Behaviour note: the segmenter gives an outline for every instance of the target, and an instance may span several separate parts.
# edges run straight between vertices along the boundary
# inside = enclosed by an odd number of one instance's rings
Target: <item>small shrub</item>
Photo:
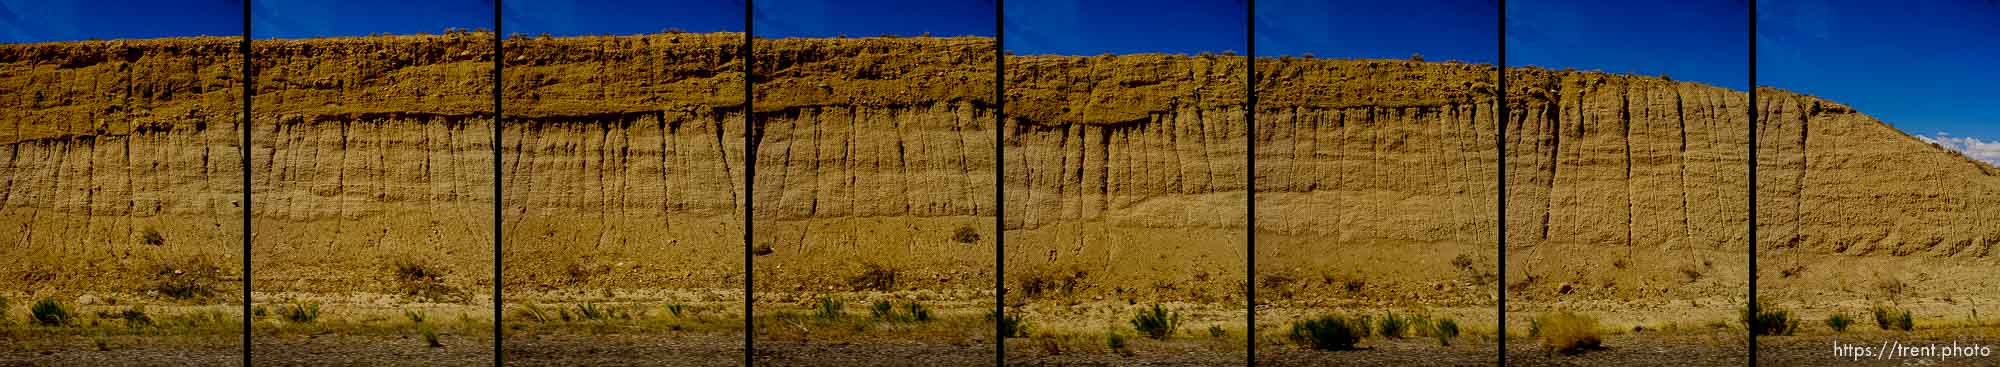
[[[406,310],[405,313],[406,318],[414,323],[421,324],[425,322],[428,316],[424,312],[415,310]]]
[[[998,323],[998,328],[1003,338],[1010,338],[1027,337],[1031,324],[1026,321],[1024,316],[998,313],[997,311],[989,311],[985,317],[986,321]]]
[[[1432,336],[1438,339],[1441,346],[1449,346],[1451,340],[1459,335],[1460,331],[1455,321],[1449,318],[1442,318],[1434,321]]]
[[[1128,356],[1132,355],[1124,335],[1114,330],[1107,333],[1107,347],[1113,352],[1120,355]]]
[[[1130,322],[1134,328],[1146,336],[1155,339],[1163,340],[1172,336],[1180,325],[1180,315],[1176,312],[1167,311],[1161,305],[1155,304],[1149,309],[1141,309]]]
[[[434,330],[428,327],[424,327],[420,332],[427,345],[432,348],[442,348],[443,346],[438,336]]]
[[[895,306],[892,302],[886,301],[876,301],[871,304],[870,311],[872,317],[879,320],[892,320],[895,316]]]
[[[1836,313],[1825,319],[1825,324],[1832,330],[1836,332],[1844,332],[1853,321],[1850,316],[1843,313]]]
[[[1218,325],[1208,327],[1208,334],[1212,337],[1219,338],[1224,337],[1228,335],[1226,330]]]
[[[1351,318],[1336,316],[1325,316],[1317,318],[1298,321],[1293,323],[1289,337],[1296,343],[1305,344],[1316,350],[1352,350],[1359,341],[1369,335],[1368,322],[1366,318]]]
[[[905,315],[909,321],[924,322],[930,321],[931,317],[930,310],[925,306],[919,303],[913,301],[904,304]]]
[[[321,303],[314,301],[312,302],[296,302],[289,306],[280,308],[280,316],[288,321],[296,323],[310,323],[315,322],[320,315]]]
[[[601,320],[609,318],[609,310],[593,303],[586,303],[576,306],[578,319],[592,321]]]
[[[1542,315],[1535,324],[1536,333],[1540,335],[1543,346],[1548,350],[1568,355],[1572,355],[1601,348],[1602,340],[1598,330],[1598,321],[1594,318],[1566,311],[1558,311]]]
[[[673,303],[665,306],[666,312],[674,317],[682,317],[684,314],[686,306],[683,304],[677,303]]]
[[[956,229],[952,235],[952,240],[961,244],[972,244],[978,242],[981,238],[981,236],[977,229],[970,226],[961,226]]]
[[[122,311],[118,317],[124,320],[127,326],[133,328],[141,328],[148,327],[153,325],[153,321],[143,308],[139,306],[135,306]]]
[[[1742,321],[1750,330],[1753,335],[1766,336],[1775,336],[1792,335],[1797,327],[1798,319],[1785,310],[1760,302],[1754,309],[1748,307],[1741,309]]]
[[[1409,325],[1410,319],[1405,317],[1399,317],[1392,312],[1387,312],[1383,318],[1378,321],[1377,325],[1378,335],[1386,338],[1397,339],[1403,338],[1406,330]]]
[[[154,246],[163,246],[166,242],[163,236],[154,228],[145,228],[141,234],[141,242],[144,244]]]
[[[842,318],[844,315],[844,303],[837,298],[822,298],[815,312],[815,317],[824,320],[833,320]]]
[[[1894,330],[1899,329],[1905,331],[1909,331],[1913,329],[1913,317],[1910,311],[1886,305],[1877,305],[1872,310],[1873,315],[1879,328],[1883,330]]]
[[[43,298],[31,306],[31,321],[42,326],[65,326],[74,322],[77,315],[73,309],[66,304],[52,298]]]

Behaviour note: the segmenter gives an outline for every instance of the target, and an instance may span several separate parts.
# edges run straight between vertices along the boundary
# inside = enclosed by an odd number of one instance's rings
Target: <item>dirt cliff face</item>
[[[944,299],[977,300],[980,289],[990,289],[993,277],[993,153],[995,117],[992,109],[994,41],[989,38],[921,38],[757,40],[756,53],[756,112],[755,244],[770,251],[756,258],[757,288],[762,292],[880,291],[898,289],[945,290]]]
[[[1623,299],[1643,295],[1673,299],[1742,297],[1747,291],[1748,149],[1746,95],[1741,92],[1656,78],[1526,69],[1510,77],[1508,135],[1508,229],[1510,298],[1558,302],[1594,299]]]
[[[1010,302],[1056,299],[1097,299],[1180,300],[1201,303],[1224,303],[1242,298],[1247,249],[1243,242],[1246,178],[1247,130],[1242,97],[1247,90],[1246,58],[1229,56],[1128,55],[1089,57],[1024,56],[1008,59],[1005,189],[1007,193],[1007,256]]]
[[[1495,68],[1490,65],[1373,60],[1283,59],[1259,60],[1258,157],[1259,299],[1278,305],[1310,305],[1328,302],[1412,302],[1435,306],[1491,304],[1497,297],[1493,243],[1497,229],[1495,130]]]
[[[0,46],[0,157],[0,233],[0,280],[0,292],[28,291],[57,296],[104,292],[133,293],[177,299],[228,299],[240,294],[241,219],[240,129],[242,56],[235,38],[188,38],[135,41],[104,41]]]
[[[260,292],[382,292],[456,301],[472,300],[491,289],[493,179],[491,138],[492,34],[454,33],[445,35],[297,40],[253,40],[252,49],[257,79],[252,118],[253,269]]]
[[[1979,295],[2000,293],[1992,268],[2000,240],[2000,177],[2000,169],[1926,142],[1839,103],[1765,87],[1759,91],[1759,210],[1760,295],[1783,301],[1829,302]]]
[[[507,292],[530,300],[540,292],[567,289],[712,289],[740,300],[742,275],[743,140],[741,33],[731,34],[661,34],[629,37],[509,38],[502,96],[507,110],[502,140],[505,252]]]

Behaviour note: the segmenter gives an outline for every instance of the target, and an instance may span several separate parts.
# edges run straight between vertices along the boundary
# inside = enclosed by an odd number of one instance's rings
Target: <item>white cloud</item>
[[[1973,137],[1956,137],[1946,133],[1939,133],[1933,136],[1918,136],[1922,140],[1940,145],[1945,148],[1960,152],[1971,158],[1994,164],[2000,165],[2000,140],[1988,141]]]

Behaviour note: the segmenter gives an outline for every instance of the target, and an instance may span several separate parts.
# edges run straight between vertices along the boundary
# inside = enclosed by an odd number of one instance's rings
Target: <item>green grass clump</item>
[[[66,304],[52,298],[43,298],[31,306],[31,321],[41,326],[65,326],[74,322],[77,315],[73,309]]]
[[[1825,319],[1825,324],[1832,330],[1836,332],[1844,332],[1853,321],[1851,317],[1843,313],[1836,313]]]
[[[435,330],[429,327],[423,327],[420,332],[427,345],[432,348],[442,348],[443,346]]]
[[[152,318],[147,313],[142,306],[135,306],[122,311],[118,316],[124,320],[127,326],[133,328],[142,328],[154,325]]]
[[[673,303],[665,306],[666,312],[674,317],[678,318],[683,316],[686,310],[686,305],[678,303]]]
[[[1107,347],[1113,352],[1120,355],[1129,356],[1133,354],[1129,348],[1128,342],[1123,334],[1113,330],[1107,333]]]
[[[1910,311],[1886,305],[1878,305],[1873,308],[1872,313],[1879,328],[1883,330],[1898,330],[1909,331],[1913,329],[1913,316]]]
[[[1315,350],[1355,350],[1354,346],[1361,340],[1370,335],[1369,321],[1366,317],[1352,318],[1337,316],[1322,316],[1322,317],[1294,322],[1289,337],[1295,342],[1308,345]]]
[[[1000,313],[996,311],[990,311],[985,315],[985,320],[989,322],[997,322],[999,330],[1003,338],[1012,338],[1027,337],[1031,326],[1029,322],[1025,320],[1025,316]]]
[[[321,303],[314,301],[309,302],[296,302],[289,306],[281,307],[279,312],[281,317],[288,321],[296,323],[312,323],[319,319]]]
[[[1213,325],[1208,328],[1208,334],[1212,337],[1219,338],[1224,337],[1228,335],[1227,331],[1218,325]]]
[[[844,303],[838,299],[829,297],[827,298],[822,298],[818,306],[815,310],[814,317],[824,320],[836,320],[844,317]]]
[[[1789,311],[1761,302],[1754,308],[1745,308],[1741,310],[1741,320],[1750,330],[1753,335],[1768,336],[1775,336],[1792,335],[1797,328],[1798,320]]]
[[[1441,318],[1434,321],[1431,335],[1439,340],[1440,346],[1449,346],[1451,340],[1459,335],[1460,331],[1454,319],[1447,318]]]
[[[428,319],[427,314],[421,311],[415,310],[405,310],[405,314],[406,318],[414,323],[420,324],[424,323]]]
[[[1407,317],[1399,317],[1392,311],[1386,313],[1383,318],[1378,321],[1377,326],[1378,332],[1376,334],[1386,338],[1397,339],[1401,339],[1410,325],[1411,318]]]
[[[1130,322],[1136,330],[1148,337],[1159,340],[1167,339],[1175,333],[1181,324],[1181,318],[1178,313],[1165,310],[1161,305],[1155,304],[1149,309],[1141,309]]]
[[[577,316],[580,320],[591,321],[596,321],[610,318],[610,311],[605,307],[600,306],[593,303],[584,303],[577,306]]]

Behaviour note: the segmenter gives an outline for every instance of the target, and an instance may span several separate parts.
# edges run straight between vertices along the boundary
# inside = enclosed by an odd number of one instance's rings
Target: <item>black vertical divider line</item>
[[[239,126],[242,136],[239,142],[239,152],[241,164],[242,190],[241,232],[242,246],[242,324],[241,328],[242,362],[245,367],[251,365],[252,335],[252,290],[251,253],[252,242],[250,218],[252,202],[251,197],[251,118],[253,87],[254,83],[251,44],[251,28],[250,0],[242,1],[243,35],[238,48],[241,54],[243,86],[241,121]]]
[[[1505,0],[1497,0],[1498,7],[1496,16],[1497,40],[1497,80],[1495,136],[1496,152],[1496,198],[1497,202],[1496,225],[1496,240],[1498,277],[1496,287],[1498,294],[1496,307],[1498,316],[1497,365],[1505,367],[1506,363],[1507,319],[1506,302],[1506,266],[1507,262],[1506,225],[1506,206],[1507,190],[1506,179],[1507,155],[1505,131],[1508,122],[1506,96],[1508,92],[1507,83],[1506,40],[1506,18],[1507,10]]]
[[[1005,14],[1004,0],[994,0],[995,20],[995,86],[994,93],[995,107],[994,146],[995,158],[994,174],[995,186],[994,198],[995,220],[995,314],[995,367],[1005,366],[1005,347],[1007,335],[1005,327],[1005,252],[1005,179],[1004,148],[1006,135],[1005,102]]]
[[[1255,0],[1246,0],[1246,10],[1245,35],[1247,52],[1246,103],[1246,194],[1246,281],[1245,285],[1246,297],[1246,357],[1247,365],[1252,366],[1256,365],[1256,238],[1256,158],[1257,122],[1256,118],[1257,102],[1256,85],[1258,80],[1255,65],[1257,58],[1255,38]]]
[[[743,43],[744,77],[744,151],[742,159],[745,163],[743,193],[743,224],[744,304],[744,366],[752,366],[754,343],[754,308],[753,225],[754,181],[756,162],[756,151],[753,128],[754,124],[754,70],[753,66],[754,12],[754,0],[744,0],[744,39]]]
[[[1748,1],[1748,31],[1746,35],[1748,39],[1747,53],[1748,65],[1748,102],[1746,106],[1747,113],[1748,149],[1748,229],[1749,252],[1748,305],[1752,315],[1756,315],[1759,307],[1757,293],[1758,266],[1757,259],[1757,172],[1758,160],[1757,155],[1758,145],[1757,136],[1758,124],[1757,115],[1758,105],[1756,95],[1757,87],[1756,68],[1756,1]],[[1748,348],[1749,365],[1753,367],[1757,364],[1757,337],[1754,326],[1748,339]]]
[[[494,27],[492,85],[493,99],[493,121],[491,129],[491,135],[493,170],[493,191],[494,195],[492,228],[493,232],[493,342],[495,366],[504,365],[503,308],[503,286],[504,282],[503,267],[503,172],[501,136],[503,132],[502,121],[503,114],[501,93],[504,46],[503,48],[502,0],[493,0],[493,17]]]

